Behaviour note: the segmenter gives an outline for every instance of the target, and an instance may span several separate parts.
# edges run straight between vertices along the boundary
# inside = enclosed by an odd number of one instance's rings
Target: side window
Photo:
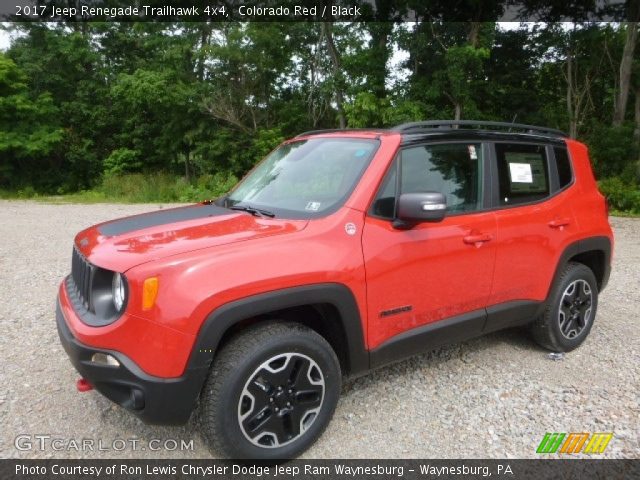
[[[387,173],[380,187],[372,206],[371,213],[372,215],[389,219],[393,219],[395,215],[395,204],[397,184],[397,175],[398,159],[396,158],[390,169]]]
[[[496,144],[497,167],[499,180],[499,205],[514,205],[536,201],[546,198],[549,194],[548,165],[544,146],[540,145],[508,144]]]
[[[401,193],[439,192],[445,195],[447,202],[447,211],[453,213],[473,211],[481,209],[482,189],[482,177],[481,173],[482,155],[481,145],[477,143],[458,143],[430,145],[408,148],[402,151],[401,164]]]
[[[458,143],[449,144],[426,145],[407,148],[401,151],[401,176],[400,189],[402,193],[441,192],[447,198],[447,211],[453,213],[473,211],[480,209],[482,204],[482,149],[480,143]],[[392,219],[395,213],[395,204],[397,184],[397,164],[387,174],[374,201],[371,212],[375,216]]]
[[[559,188],[561,189],[565,187],[571,183],[572,179],[572,172],[571,165],[567,149],[562,147],[555,147],[554,150],[558,174],[559,182]]]

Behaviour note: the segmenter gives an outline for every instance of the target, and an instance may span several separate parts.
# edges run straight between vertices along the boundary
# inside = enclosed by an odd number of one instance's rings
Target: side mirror
[[[398,202],[397,219],[394,225],[397,228],[405,228],[409,227],[413,224],[423,222],[438,222],[443,220],[445,216],[447,207],[446,198],[443,193],[435,192],[427,192],[423,193],[409,193],[401,194]]]

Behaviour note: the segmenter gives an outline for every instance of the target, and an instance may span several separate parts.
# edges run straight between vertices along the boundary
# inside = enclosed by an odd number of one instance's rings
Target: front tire
[[[244,459],[275,460],[295,458],[312,445],[322,433],[331,419],[338,401],[341,385],[340,365],[334,351],[324,338],[312,330],[299,324],[279,322],[254,326],[240,333],[223,346],[215,360],[201,396],[199,426],[211,448],[230,458]]]
[[[594,274],[591,269],[582,264],[572,262],[567,265],[555,283],[544,312],[532,325],[532,332],[535,340],[542,346],[554,352],[567,352],[573,350],[583,343],[591,330],[597,309],[598,301],[598,285]]]

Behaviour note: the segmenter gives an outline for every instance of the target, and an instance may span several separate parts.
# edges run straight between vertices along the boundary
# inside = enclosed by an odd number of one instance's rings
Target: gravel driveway
[[[640,457],[640,219],[611,218],[617,239],[611,282],[601,297],[596,324],[585,344],[559,361],[553,361],[520,330],[505,331],[442,349],[375,372],[346,384],[334,420],[318,443],[305,456],[309,458],[455,458],[536,457],[535,449],[546,432],[615,432],[605,457]],[[72,240],[77,231],[99,221],[160,208],[156,205],[54,205],[30,202],[0,201],[0,426],[0,457],[55,457],[132,458],[211,457],[193,427],[150,427],[94,392],[79,394],[74,386],[77,376],[58,341],[54,317],[54,303],[59,282],[69,272]],[[55,452],[49,439],[44,439],[46,449],[40,450],[36,434],[65,439]],[[14,445],[15,436],[28,434],[34,447],[19,451]],[[77,451],[73,445],[84,439],[102,440],[93,450]],[[193,449],[182,451],[174,448],[173,440],[193,441]],[[157,439],[155,447],[167,447],[155,451],[144,447],[150,439]]]

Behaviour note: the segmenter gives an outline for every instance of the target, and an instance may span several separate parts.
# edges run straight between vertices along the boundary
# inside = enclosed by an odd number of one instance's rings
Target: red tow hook
[[[92,390],[93,390],[93,386],[85,379],[81,378],[76,381],[76,385],[78,392],[86,392]]]

